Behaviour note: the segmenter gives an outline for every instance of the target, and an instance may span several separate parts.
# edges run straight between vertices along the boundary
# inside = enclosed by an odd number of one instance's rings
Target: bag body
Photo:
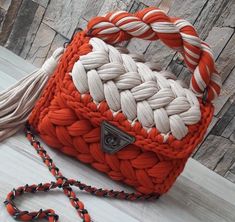
[[[133,187],[138,191],[145,194],[162,194],[167,192],[182,171],[187,160],[197,145],[201,142],[213,115],[213,105],[209,102],[203,104],[202,99],[195,99],[191,90],[183,88],[174,79],[168,79],[166,75],[156,72],[151,76],[153,72],[149,67],[148,71],[136,57],[129,63],[124,61],[130,60],[131,56],[122,57],[122,64],[125,69],[123,74],[122,68],[118,67],[118,56],[114,56],[117,51],[98,39],[91,36],[91,29],[76,34],[73,40],[67,47],[56,70],[44,90],[29,118],[29,123],[39,134],[42,139],[50,146],[76,158],[80,161],[89,164],[97,170],[107,174],[111,179],[123,182]],[[134,142],[114,153],[105,152],[101,145],[101,128],[103,122],[107,122],[118,129],[134,137]],[[130,91],[135,95],[136,110],[124,110],[128,101],[132,108],[131,100],[123,101],[124,95]],[[138,64],[140,82],[133,85],[135,79],[128,67],[132,69],[135,64],[131,64],[135,59]],[[111,88],[113,83],[117,86],[121,101],[116,102],[115,96],[117,87]],[[102,58],[102,48],[108,47],[109,53],[106,58]],[[173,42],[164,36],[165,43],[169,45],[168,41]],[[90,25],[97,21],[99,19],[90,21]],[[174,41],[172,48],[178,47]],[[146,72],[146,78],[142,75],[142,72]],[[148,111],[150,102],[152,110]],[[101,90],[99,84],[100,80],[102,83]],[[150,12],[154,11],[145,11],[145,15]],[[114,69],[107,71],[110,66]],[[126,41],[126,36],[121,39]],[[114,13],[106,16],[114,16]],[[138,89],[141,84],[142,88]],[[139,110],[147,110],[142,112]]]
[[[113,12],[101,17],[96,17],[89,22],[86,30],[78,32],[66,47],[57,49],[40,69],[25,77],[13,86],[0,94],[0,141],[12,135],[23,127],[26,122],[25,133],[27,138],[57,181],[21,186],[11,191],[4,202],[7,210],[15,219],[25,221],[40,219],[56,222],[60,219],[53,209],[41,210],[32,212],[19,210],[14,202],[15,198],[26,193],[45,192],[52,189],[61,188],[83,221],[90,222],[91,218],[83,203],[77,198],[72,186],[89,193],[98,196],[129,200],[146,200],[155,199],[169,190],[182,171],[188,159],[196,147],[202,140],[211,121],[214,109],[211,101],[219,95],[221,86],[220,77],[216,69],[212,52],[209,46],[198,37],[197,33],[191,24],[183,19],[169,17],[161,9],[150,7],[133,14],[123,11]],[[50,146],[91,166],[97,170],[106,174],[113,180],[122,182],[136,189],[136,192],[129,193],[93,187],[76,180],[65,177],[33,134],[32,129],[38,133],[44,142]],[[168,71],[159,71],[154,64],[144,60],[143,56],[129,53],[127,49],[116,45],[133,37],[149,40],[160,40],[167,46],[181,54],[187,67],[191,71],[192,75],[189,88]]]

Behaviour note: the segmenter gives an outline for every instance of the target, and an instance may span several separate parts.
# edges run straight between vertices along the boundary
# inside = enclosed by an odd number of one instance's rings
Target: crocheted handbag
[[[53,55],[43,66],[40,73],[33,77],[34,83],[27,76],[23,83],[23,99],[28,87],[34,85],[28,95],[40,91],[36,83],[47,82],[48,73],[53,73],[31,113],[32,106],[28,104],[24,98],[16,110],[21,110],[17,116],[18,123],[23,123],[30,113],[26,130],[27,137],[50,170],[56,178],[57,182],[21,187],[13,191],[9,194],[5,203],[10,214],[21,220],[28,220],[47,217],[49,221],[57,221],[58,217],[53,210],[48,210],[29,213],[18,209],[13,202],[13,198],[27,192],[45,191],[58,187],[62,188],[81,217],[85,222],[90,221],[90,216],[79,199],[75,195],[70,186],[74,185],[92,194],[130,200],[156,198],[167,192],[184,168],[186,162],[197,145],[201,142],[213,115],[213,106],[211,102],[220,92],[220,77],[216,70],[211,49],[205,42],[200,39],[192,25],[183,19],[169,17],[161,9],[151,7],[133,14],[122,11],[113,12],[101,17],[96,17],[89,22],[86,30],[76,33],[65,49],[58,49]],[[108,175],[112,180],[121,181],[135,188],[137,192],[130,194],[123,192],[93,188],[73,179],[65,178],[39,143],[32,134],[30,127],[51,147],[56,149],[79,160]],[[153,64],[144,61],[143,57],[129,53],[126,49],[114,46],[118,43],[131,39],[133,37],[149,40],[160,40],[168,46],[181,54],[188,69],[193,73],[189,88],[185,87],[169,71],[158,71]],[[9,136],[16,131],[15,126],[12,122],[5,124],[4,132]],[[6,93],[2,97],[7,98]]]

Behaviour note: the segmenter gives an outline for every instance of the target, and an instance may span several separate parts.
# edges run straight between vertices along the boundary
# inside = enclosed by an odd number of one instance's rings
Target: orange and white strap
[[[183,19],[170,17],[163,11],[157,8],[151,7],[133,14],[123,11],[112,12],[102,17],[96,17],[89,22],[87,32],[90,36],[94,36],[100,38],[109,43],[113,44],[130,39],[130,38],[135,37],[148,40],[155,40],[159,39],[169,47],[181,53],[188,68],[193,74],[190,85],[192,91],[199,97],[204,97],[206,91],[206,100],[211,101],[220,94],[221,82],[220,77],[216,69],[212,52],[208,44],[200,39],[194,27],[190,23]]]

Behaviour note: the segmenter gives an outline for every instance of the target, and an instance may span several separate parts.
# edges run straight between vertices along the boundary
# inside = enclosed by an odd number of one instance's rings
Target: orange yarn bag
[[[201,142],[213,115],[213,106],[211,102],[220,92],[220,78],[216,70],[212,54],[208,45],[200,39],[192,25],[184,20],[167,16],[161,9],[151,7],[143,10],[133,15],[124,11],[110,13],[103,17],[97,17],[91,20],[88,24],[87,30],[78,32],[66,48],[53,75],[48,82],[28,119],[28,123],[48,145],[89,165],[97,170],[106,174],[113,180],[123,182],[135,188],[138,192],[132,195],[87,187],[83,184],[70,180],[64,181],[59,171],[52,167],[52,161],[28,129],[27,136],[33,145],[57,179],[57,187],[62,186],[66,194],[70,193],[67,186],[74,185],[100,196],[107,196],[130,199],[147,199],[152,196],[157,197],[167,192],[183,170],[186,162],[197,145]],[[140,58],[114,49],[112,45],[131,39],[133,37],[149,40],[160,40],[171,48],[181,53],[187,66],[193,74],[190,85],[190,89],[185,89],[167,72],[158,72],[150,65],[145,64]],[[48,221],[58,221],[52,211],[45,213],[39,212],[30,219],[48,217]],[[76,205],[79,212],[84,221],[90,221],[90,217],[77,200],[71,203]],[[9,203],[13,194],[11,193],[6,204],[10,213],[14,211]],[[27,188],[25,192],[32,192],[32,188]],[[49,187],[55,188],[56,184]],[[20,219],[28,219],[21,216]]]

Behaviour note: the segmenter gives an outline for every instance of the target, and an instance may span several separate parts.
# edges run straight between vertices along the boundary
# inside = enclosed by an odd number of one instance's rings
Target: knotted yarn
[[[213,107],[210,102],[203,104],[201,99],[196,98],[189,89],[184,88],[167,73],[154,73],[154,71],[146,72],[146,81],[154,75],[158,76],[152,87],[157,89],[153,92],[158,95],[162,88],[169,91],[173,98],[169,99],[164,107],[164,93],[160,93],[163,102],[160,109],[168,110],[169,114],[176,112],[171,103],[177,96],[184,97],[183,109],[179,105],[180,115],[187,120],[187,113],[190,108],[199,110],[200,114],[194,118],[194,112],[188,117],[187,132],[180,140],[175,137],[182,132],[177,132],[173,135],[174,130],[165,134],[160,127],[153,126],[143,127],[137,115],[137,109],[133,111],[133,117],[128,109],[122,111],[122,103],[116,103],[115,91],[105,89],[105,83],[112,81],[120,94],[122,86],[126,91],[128,87],[132,89],[146,83],[137,69],[135,76],[139,84],[133,87],[134,81],[128,81],[128,77],[134,76],[125,70],[129,67],[128,59],[133,62],[131,56],[119,52],[99,39],[87,36],[87,32],[79,32],[65,50],[58,67],[54,74],[54,78],[50,80],[29,118],[29,123],[39,134],[44,141],[50,146],[85,163],[90,165],[97,170],[107,174],[112,180],[121,181],[133,187],[138,191],[145,194],[155,193],[160,194],[167,192],[182,171],[189,156],[202,139],[213,115]],[[101,132],[100,128],[102,121],[106,121],[125,132],[135,137],[135,142],[127,146],[116,153],[111,155],[102,151],[100,143]],[[148,85],[140,90],[148,90],[138,94],[138,90],[134,91],[134,100],[140,101],[149,99]],[[150,69],[145,63],[140,63],[139,66]],[[108,47],[108,51],[104,53],[103,49],[99,51],[102,47]],[[124,67],[122,56],[127,63]],[[134,60],[133,68],[138,67]],[[109,63],[116,59],[115,65]],[[158,102],[152,106],[156,106],[161,103]],[[120,79],[124,76],[124,82]],[[196,122],[190,125],[190,121]],[[131,118],[137,121],[130,121]]]
[[[81,56],[79,60],[74,64],[71,74],[75,86],[81,94],[88,93],[92,96],[93,100],[97,104],[105,100],[113,113],[122,112],[127,118],[131,122],[138,120],[147,130],[151,130],[152,127],[156,127],[164,135],[166,140],[170,132],[179,140],[183,138],[188,133],[188,129],[185,124],[192,125],[198,122],[201,118],[199,103],[195,95],[188,89],[184,88],[176,81],[170,78],[175,78],[166,74],[163,72],[152,71],[147,64],[133,60],[130,54],[122,54],[112,46],[107,44],[98,38],[91,38],[90,43],[93,47],[92,51],[86,55]]]

